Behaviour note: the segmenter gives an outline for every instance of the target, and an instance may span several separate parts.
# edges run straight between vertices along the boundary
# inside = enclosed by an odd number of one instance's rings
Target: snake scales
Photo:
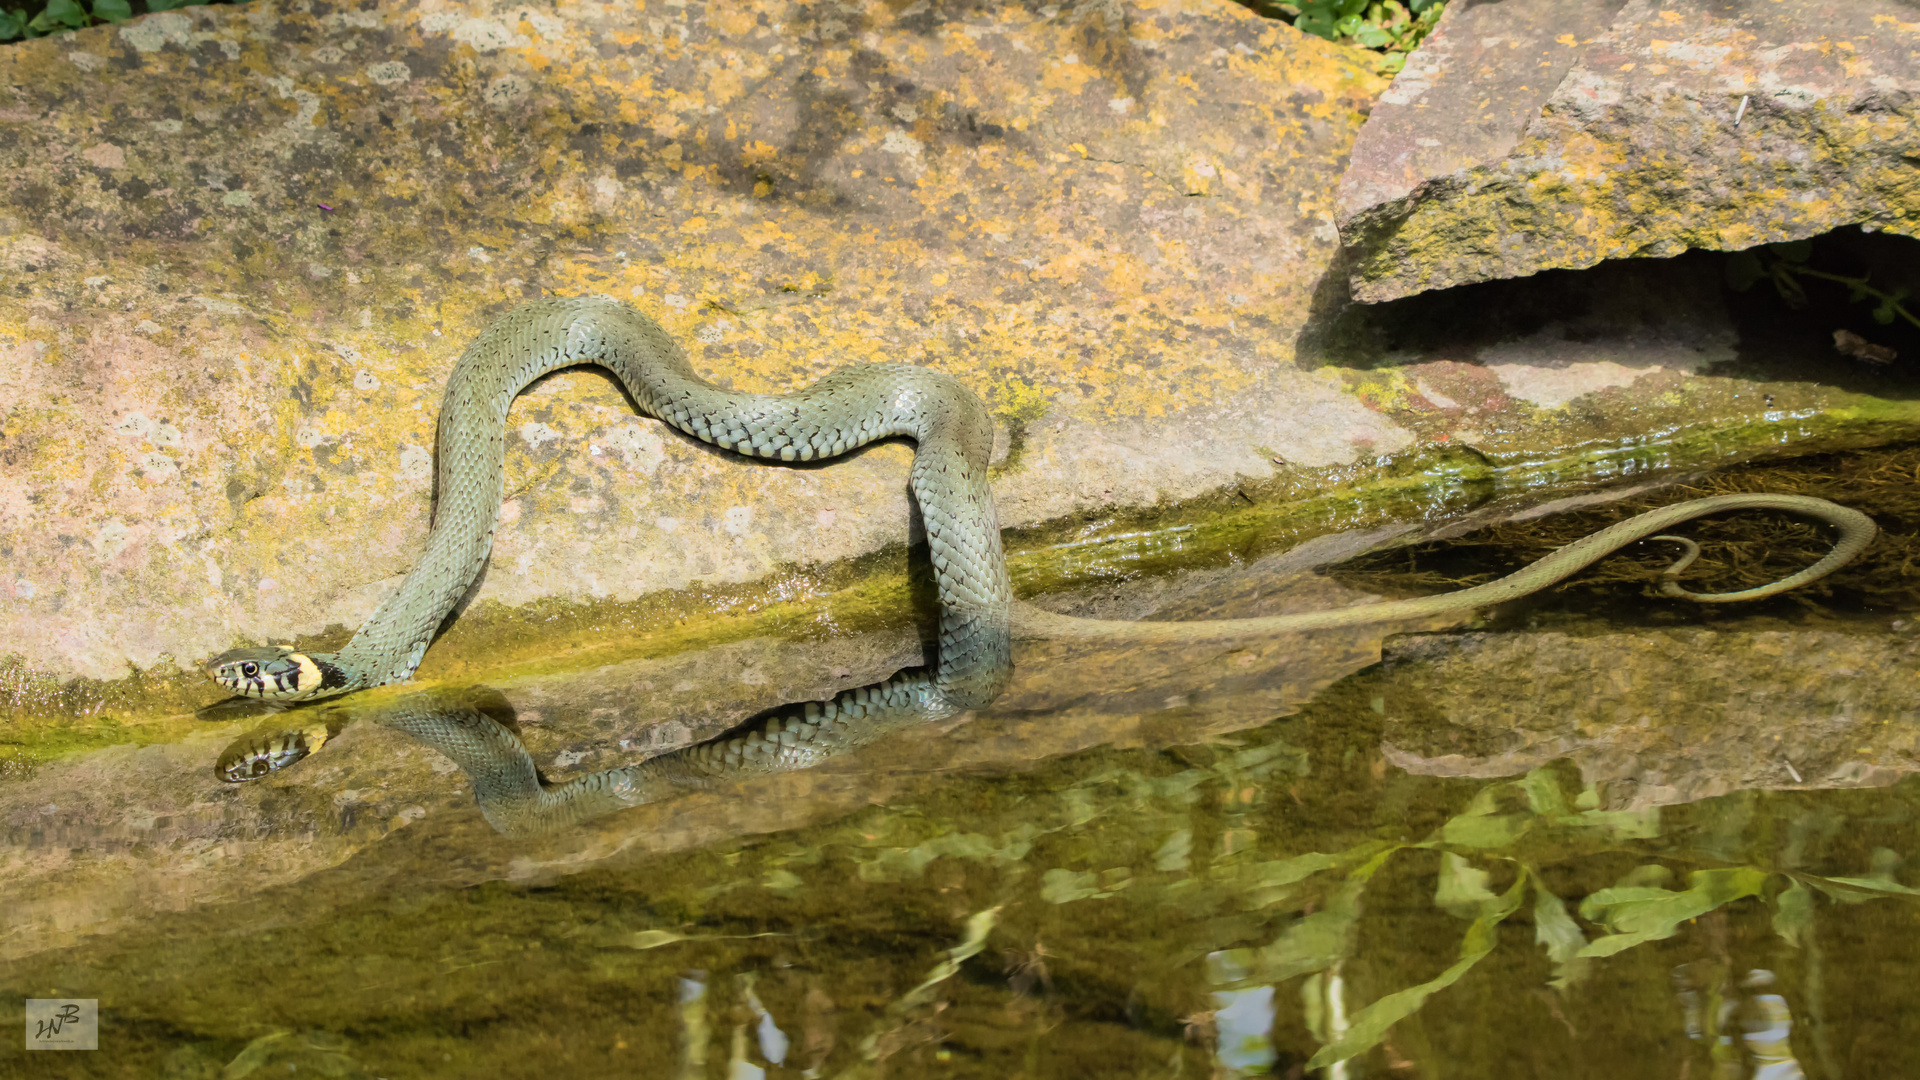
[[[653,320],[623,304],[600,298],[565,298],[524,303],[486,328],[465,351],[448,380],[438,426],[438,503],[425,551],[402,583],[337,653],[301,652],[289,646],[230,650],[207,663],[216,682],[242,696],[290,702],[325,697],[410,679],[443,621],[477,578],[489,554],[503,491],[506,418],[511,402],[528,383],[558,368],[592,364],[611,370],[644,411],[697,438],[745,455],[795,462],[830,458],[879,439],[907,436],[916,444],[909,484],[923,518],[942,613],[936,667],[910,678],[914,703],[900,715],[943,715],[983,706],[997,695],[1009,677],[1011,636],[1187,641],[1321,629],[1440,615],[1507,601],[1552,585],[1621,547],[1696,517],[1738,509],[1770,509],[1813,516],[1835,526],[1839,537],[1825,557],[1799,572],[1753,589],[1721,594],[1687,593],[1674,580],[1692,554],[1667,569],[1663,592],[1709,603],[1753,599],[1786,591],[1830,573],[1860,554],[1876,530],[1866,515],[1814,497],[1756,494],[1716,496],[1654,510],[1580,539],[1506,577],[1457,592],[1335,610],[1225,621],[1118,623],[1053,614],[1019,602],[1013,596],[987,476],[994,424],[983,402],[952,376],[910,365],[874,364],[842,369],[791,395],[757,395],[717,388],[696,375],[682,350]]]

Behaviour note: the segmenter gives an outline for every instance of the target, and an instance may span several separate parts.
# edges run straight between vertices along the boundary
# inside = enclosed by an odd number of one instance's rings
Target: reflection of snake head
[[[296,763],[324,745],[332,733],[325,724],[315,724],[302,728],[265,728],[242,737],[229,746],[216,761],[215,773],[223,782],[238,783],[261,778]]]
[[[324,658],[295,651],[290,645],[229,650],[208,662],[207,671],[212,679],[234,693],[249,697],[279,700],[296,700],[314,696],[346,684],[343,674]]]

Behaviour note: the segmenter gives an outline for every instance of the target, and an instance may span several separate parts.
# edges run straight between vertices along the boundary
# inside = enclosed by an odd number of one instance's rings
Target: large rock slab
[[[1804,0],[1728,5],[1701,0],[1512,1],[1453,7],[1376,105],[1340,187],[1340,228],[1351,255],[1353,296],[1371,303],[1438,288],[1632,256],[1670,256],[1691,248],[1729,250],[1806,237],[1850,225],[1920,236],[1920,16],[1901,0],[1863,0],[1837,5]]]
[[[1835,415],[1884,424],[1915,412],[1812,384],[1720,378],[1709,369],[1739,353],[1716,293],[1665,281],[1592,316],[1471,347],[1446,341],[1380,372],[1320,365],[1310,329],[1340,308],[1333,187],[1380,80],[1343,50],[1212,0],[1061,6],[747,3],[523,8],[496,2],[330,5],[259,3],[187,10],[0,49],[0,578],[0,701],[56,714],[177,710],[185,698],[64,697],[58,680],[114,680],[131,695],[229,645],[352,629],[413,564],[430,518],[432,429],[442,383],[464,341],[528,295],[604,293],[632,301],[663,321],[714,379],[750,390],[788,390],[846,363],[903,359],[956,373],[997,408],[1007,438],[996,488],[1005,525],[1032,527],[1226,493],[1238,504],[1389,477],[1388,460],[1466,444],[1481,462],[1517,462],[1520,487],[1705,460],[1819,436]],[[585,632],[629,632],[634,619],[598,606],[679,597],[676,619],[707,609],[709,594],[799,604],[910,535],[905,446],[886,445],[823,468],[752,465],[668,433],[590,372],[546,379],[510,419],[508,499],[489,572],[455,634],[500,611],[503,640],[531,650],[580,608]],[[432,676],[465,646],[444,640],[427,658]],[[460,678],[491,678],[476,646]],[[853,564],[835,580],[790,569]],[[211,695],[204,680],[176,673],[171,685]]]

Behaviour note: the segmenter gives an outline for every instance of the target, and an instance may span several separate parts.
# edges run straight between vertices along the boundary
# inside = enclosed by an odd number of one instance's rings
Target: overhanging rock
[[[1353,296],[1374,303],[1428,290],[1634,256],[1670,256],[1691,248],[1730,250],[1810,236],[1848,225],[1920,236],[1920,11],[1899,0],[1786,0],[1732,6],[1705,0],[1510,0],[1452,8],[1381,99],[1360,135],[1340,190],[1340,230],[1352,262]]]

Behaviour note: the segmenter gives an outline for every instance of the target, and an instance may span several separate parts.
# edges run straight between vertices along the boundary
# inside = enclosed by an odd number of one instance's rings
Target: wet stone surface
[[[1756,787],[1821,788],[1890,785],[1920,766],[1915,719],[1920,687],[1911,627],[1883,636],[1811,631],[1731,632],[1688,630],[1573,638],[1563,634],[1461,635],[1415,640],[1389,652],[1378,686],[1388,720],[1385,753],[1394,765],[1422,775],[1501,776],[1569,758],[1611,807],[1636,808],[1686,802]]]

